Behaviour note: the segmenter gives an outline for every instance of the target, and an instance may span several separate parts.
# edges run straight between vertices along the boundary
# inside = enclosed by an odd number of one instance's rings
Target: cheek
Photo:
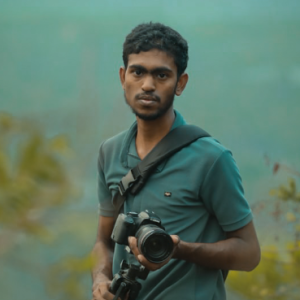
[[[126,93],[132,93],[135,89],[135,85],[131,82],[127,82],[124,86],[124,89]]]
[[[124,89],[125,94],[127,99],[129,100],[133,98],[134,96],[134,92],[132,88],[132,87],[127,85]]]
[[[124,87],[124,90],[125,96],[127,100],[127,101],[132,102],[134,101],[135,97],[139,92],[135,86],[135,85],[130,84],[126,84]]]
[[[174,95],[176,91],[176,86],[177,85],[171,84],[167,87],[165,87],[165,93],[168,95]]]

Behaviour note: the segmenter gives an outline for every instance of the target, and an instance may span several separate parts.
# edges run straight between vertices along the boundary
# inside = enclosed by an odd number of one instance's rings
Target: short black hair
[[[187,66],[188,58],[188,45],[186,40],[176,31],[171,28],[160,23],[144,23],[137,26],[127,35],[125,41],[123,45],[123,60],[125,68],[127,68],[128,62],[128,56],[131,54],[137,54],[142,51],[146,52],[154,48],[161,50],[166,52],[174,58],[174,61],[177,67],[177,73],[178,79],[182,73],[183,74]]]

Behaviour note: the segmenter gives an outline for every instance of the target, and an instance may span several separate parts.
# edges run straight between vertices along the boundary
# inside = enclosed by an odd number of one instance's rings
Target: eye
[[[142,71],[139,69],[137,69],[133,71],[134,75],[139,76],[143,75],[142,74]]]
[[[158,76],[159,79],[164,79],[168,76],[164,73],[159,73]]]

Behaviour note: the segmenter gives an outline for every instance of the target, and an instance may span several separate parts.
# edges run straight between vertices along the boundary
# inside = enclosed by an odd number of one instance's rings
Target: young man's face
[[[162,116],[171,109],[173,109],[173,102],[175,94],[180,95],[184,88],[187,80],[187,75],[185,74],[181,76],[178,81],[177,74],[177,66],[176,66],[173,58],[165,52],[157,49],[153,49],[146,52],[141,52],[137,54],[130,54],[128,58],[128,65],[126,70],[123,66],[120,70],[120,77],[123,88],[126,101],[133,111],[140,119],[147,120],[154,120]],[[184,84],[182,84],[183,79],[180,78],[186,76],[186,80]]]

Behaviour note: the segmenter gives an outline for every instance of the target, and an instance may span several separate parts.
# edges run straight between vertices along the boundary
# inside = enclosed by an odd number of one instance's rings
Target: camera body
[[[137,238],[139,251],[151,262],[156,263],[161,263],[170,257],[173,251],[173,241],[169,234],[166,233],[159,217],[153,212],[146,210],[139,213],[134,212],[130,212],[126,214],[120,213],[117,219],[111,236],[112,240],[119,244],[128,245],[128,236],[134,236]]]

